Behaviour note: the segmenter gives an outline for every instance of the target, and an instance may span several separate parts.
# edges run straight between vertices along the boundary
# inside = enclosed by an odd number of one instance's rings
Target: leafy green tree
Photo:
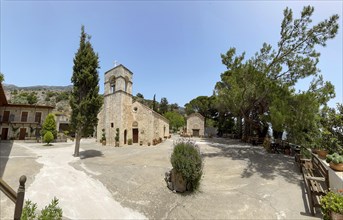
[[[159,110],[160,114],[163,114],[168,111],[168,102],[167,98],[163,97],[162,99],[161,97],[161,101],[159,106]]]
[[[175,132],[177,132],[181,127],[185,126],[185,118],[179,113],[175,111],[169,111],[164,114],[164,117],[168,119],[170,124],[171,129]]]
[[[56,102],[59,102],[63,100],[69,100],[69,98],[70,92],[64,91],[59,93],[58,93],[56,97]]]
[[[156,94],[154,94],[152,103],[152,107],[153,111],[157,112],[158,106],[157,102],[156,101]]]
[[[187,115],[189,115],[196,112],[196,113],[200,113],[201,115],[205,117],[205,125],[207,120],[208,119],[213,118],[216,114],[217,113],[217,109],[215,107],[215,97],[213,96],[207,97],[209,96],[198,96],[198,97],[185,104],[185,110]]]
[[[174,104],[170,104],[169,107],[170,111],[178,111],[179,109],[179,105],[176,103],[172,103]]]
[[[44,137],[47,132],[50,131],[53,135],[54,138],[57,138],[57,136],[56,123],[54,114],[50,114],[52,113],[48,114],[42,126],[41,135]]]
[[[38,102],[38,98],[36,92],[30,92],[32,93],[28,94],[27,99],[28,104],[32,104],[30,105],[35,104]]]
[[[339,103],[337,103],[337,109],[333,108],[325,107],[321,110],[320,125],[322,125],[322,132],[320,145],[321,144],[330,148],[331,153],[336,152],[340,154],[343,154],[343,105]]]
[[[144,98],[143,94],[139,93],[137,93],[136,96],[138,98],[144,99]]]
[[[44,136],[43,139],[46,144],[47,142],[47,145],[51,145],[50,144],[54,139],[54,138],[53,134],[49,131],[47,131]]]
[[[102,103],[102,99],[99,93],[99,77],[98,72],[99,66],[98,55],[94,51],[90,41],[90,36],[85,33],[83,25],[81,29],[80,45],[74,59],[73,74],[71,80],[73,84],[73,89],[70,98],[70,105],[72,110],[71,119],[71,124],[72,128],[75,132],[75,147],[74,156],[79,156],[80,141],[82,137],[90,135],[94,132],[94,128],[98,122],[97,116],[100,110]]]
[[[235,48],[231,48],[227,53],[222,55],[222,63],[228,68],[221,76],[221,81],[216,84],[215,91],[221,107],[236,117],[239,126],[244,126],[243,133],[246,135],[250,135],[256,132],[261,136],[265,135],[268,128],[268,123],[271,122],[274,129],[281,131],[290,126],[292,117],[289,117],[297,106],[288,106],[299,102],[296,100],[311,96],[315,97],[314,103],[311,103],[312,111],[307,113],[312,114],[318,111],[319,105],[323,103],[329,98],[333,96],[332,90],[333,86],[329,83],[324,83],[318,73],[317,62],[318,64],[320,54],[316,52],[315,47],[320,46],[325,46],[328,39],[334,38],[337,33],[338,27],[338,15],[334,15],[316,25],[311,26],[311,17],[315,8],[308,6],[303,8],[300,19],[293,19],[293,14],[291,9],[286,8],[284,11],[284,18],[281,24],[280,39],[275,50],[271,45],[264,43],[260,51],[255,54],[251,59],[245,60],[245,53],[235,56]],[[293,92],[294,86],[299,80],[312,76],[318,83],[311,84],[317,86],[317,90],[314,90],[310,87],[306,94],[299,96]],[[301,124],[301,120],[295,122]],[[313,120],[310,124],[316,124]],[[313,119],[316,117],[308,117]],[[306,113],[305,108],[303,113]]]
[[[4,74],[0,72],[0,82],[1,84],[4,80]]]

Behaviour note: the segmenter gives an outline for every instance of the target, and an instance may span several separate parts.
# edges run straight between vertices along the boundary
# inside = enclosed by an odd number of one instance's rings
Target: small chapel
[[[104,103],[98,115],[97,140],[100,141],[104,132],[106,139],[106,145],[115,145],[115,139],[118,128],[119,130],[119,145],[122,146],[126,145],[130,142],[135,143],[139,143],[145,145],[152,144],[154,139],[163,139],[169,136],[169,121],[164,117],[138,101],[133,102],[132,95],[132,81],[133,73],[127,68],[121,64],[105,72],[104,87]]]

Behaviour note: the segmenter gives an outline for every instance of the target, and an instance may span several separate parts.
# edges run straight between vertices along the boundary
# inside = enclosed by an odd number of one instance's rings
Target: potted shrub
[[[166,179],[169,188],[178,192],[191,191],[196,190],[199,186],[202,174],[203,165],[203,161],[200,152],[199,148],[194,142],[188,141],[179,141],[175,144],[173,152],[171,156],[171,163],[173,167]]]
[[[330,169],[331,168],[334,170],[339,171],[343,171],[343,156],[338,154],[339,153],[332,153],[334,154],[327,155],[326,160],[330,165]]]
[[[318,146],[317,153],[318,157],[322,159],[326,159],[326,155],[327,156],[329,152],[328,150],[328,146],[327,145],[323,145],[319,147]]]
[[[101,141],[102,145],[106,145],[106,140],[105,129],[102,129],[102,136]]]
[[[115,147],[119,147],[119,128],[116,128],[116,132],[115,141]]]
[[[323,215],[323,219],[327,220],[331,219],[332,220],[339,220],[343,219],[343,189],[341,189],[336,192],[331,191],[326,194],[328,195],[323,196],[320,202]]]
[[[128,145],[132,145],[132,139],[128,139]]]

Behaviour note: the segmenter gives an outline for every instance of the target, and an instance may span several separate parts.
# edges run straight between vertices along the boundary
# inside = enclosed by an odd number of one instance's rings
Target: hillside
[[[10,84],[3,84],[5,91],[6,96],[9,103],[20,104],[29,104],[46,105],[55,106],[54,111],[64,113],[70,117],[71,109],[69,103],[69,96],[72,90],[73,85],[65,86],[50,86],[42,85],[22,87]],[[137,96],[133,96],[133,101],[137,100],[152,109],[153,104],[153,100],[145,99],[141,94],[141,97]],[[167,109],[172,110],[172,109],[176,110],[182,114],[186,113],[185,112],[184,108],[180,107],[176,104],[167,104]],[[156,101],[156,107],[158,110],[161,105],[162,104]]]
[[[5,93],[9,103],[22,104],[26,104],[49,105],[55,107],[54,111],[61,112],[70,115],[71,110],[69,104],[69,96],[73,86],[52,86],[40,85],[36,86],[20,87],[15,85],[9,84],[4,84]]]

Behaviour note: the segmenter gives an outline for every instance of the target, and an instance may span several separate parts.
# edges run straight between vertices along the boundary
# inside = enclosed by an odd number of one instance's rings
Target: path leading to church
[[[65,144],[58,144],[60,147],[30,147],[29,149],[39,157],[35,161],[43,165],[33,182],[27,189],[26,199],[30,200],[37,203],[39,209],[44,208],[55,197],[59,199],[60,206],[63,210],[63,216],[72,219],[111,219],[115,218],[126,219],[141,219],[147,217],[131,209],[122,207],[119,202],[115,201],[111,194],[103,184],[99,181],[94,179],[83,171],[77,170],[69,165],[81,159],[72,156],[73,150],[73,143],[67,143]]]

